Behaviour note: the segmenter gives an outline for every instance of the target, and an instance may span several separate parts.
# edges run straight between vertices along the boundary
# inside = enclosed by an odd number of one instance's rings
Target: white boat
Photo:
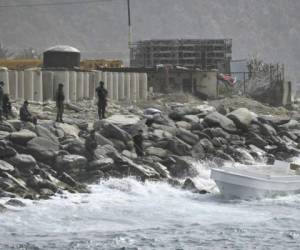
[[[231,167],[213,168],[211,171],[211,177],[216,183],[221,193],[225,198],[234,199],[259,199],[267,197],[272,197],[300,193],[300,175],[296,175],[295,172],[289,169],[286,171],[272,171],[276,168],[273,166],[248,166],[246,169],[242,169]]]

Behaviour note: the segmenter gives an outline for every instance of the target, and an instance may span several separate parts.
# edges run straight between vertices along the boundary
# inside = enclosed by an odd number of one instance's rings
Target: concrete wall
[[[106,72],[100,71],[85,72],[67,71],[55,71],[35,69],[30,69],[23,71],[9,71],[5,69],[0,69],[0,80],[5,82],[4,92],[10,94],[10,98],[13,99],[33,101],[42,103],[43,102],[55,99],[55,95],[59,83],[64,83],[65,102],[75,102],[84,99],[96,99],[95,90],[99,85],[99,81],[103,81],[105,86],[108,91],[108,95],[109,99],[117,101],[123,100],[132,101],[144,100],[147,99],[148,93],[148,81],[147,74],[143,73]]]

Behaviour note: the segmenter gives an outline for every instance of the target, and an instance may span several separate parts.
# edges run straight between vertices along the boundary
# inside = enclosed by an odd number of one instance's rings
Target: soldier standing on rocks
[[[62,118],[64,111],[64,102],[65,98],[63,90],[64,85],[61,83],[59,83],[57,92],[56,93],[56,99],[57,115],[56,122],[62,122],[63,124],[63,120]]]
[[[95,130],[91,130],[90,133],[90,134],[86,139],[85,143],[85,147],[87,154],[87,156],[88,160],[92,161],[94,158],[95,153],[95,149],[96,149],[98,144],[97,143],[96,137]]]
[[[4,93],[3,86],[4,88],[4,83],[2,80],[0,83],[0,122],[4,121],[2,120],[3,110],[3,103]]]
[[[99,119],[105,119],[105,111],[107,104],[107,96],[108,92],[107,91],[104,87],[104,83],[105,82],[101,81],[99,82],[100,86],[96,88],[96,92],[98,96],[98,113]]]
[[[141,130],[139,130],[137,135],[133,136],[133,140],[136,153],[138,157],[140,157],[144,156],[143,141],[143,130],[139,129]]]

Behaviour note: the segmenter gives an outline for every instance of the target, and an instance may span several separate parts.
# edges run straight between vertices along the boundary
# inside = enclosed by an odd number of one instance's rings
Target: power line
[[[25,7],[31,7],[46,6],[50,6],[67,5],[85,4],[95,3],[108,2],[113,0],[87,0],[85,1],[75,1],[77,2],[71,1],[65,2],[47,3],[34,3],[18,4],[14,5],[8,4],[0,5],[0,8],[8,8]]]

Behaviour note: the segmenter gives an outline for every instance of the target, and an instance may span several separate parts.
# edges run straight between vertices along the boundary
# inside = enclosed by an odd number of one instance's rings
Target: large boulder
[[[0,161],[0,173],[3,172],[13,172],[14,170],[14,166],[5,161],[1,160]]]
[[[75,154],[84,156],[85,154],[85,146],[83,142],[79,139],[73,138],[69,138],[61,142],[61,147],[62,149],[67,151],[71,154]]]
[[[171,175],[174,177],[180,178],[188,176],[195,176],[197,175],[197,171],[194,165],[194,158],[190,157],[183,157],[172,155],[174,156],[171,156],[169,161],[164,162],[164,164],[168,169]]]
[[[96,141],[97,139],[97,144],[102,146],[105,145],[109,145],[114,146],[114,143],[110,140],[98,133],[95,133]]]
[[[69,174],[73,177],[75,176],[75,177],[82,171],[86,168],[87,164],[87,160],[85,157],[78,155],[58,155],[56,159],[56,167],[55,165],[56,170],[60,173],[65,172]]]
[[[1,141],[0,139],[0,159],[2,159],[14,156],[17,153],[15,149],[8,145],[10,144],[5,141]]]
[[[8,159],[7,158],[7,163],[8,162],[17,168],[22,172],[27,172],[32,169],[36,167],[37,162],[36,161],[31,155],[23,154],[18,154]]]
[[[257,119],[257,115],[246,108],[240,108],[236,110],[235,110],[227,115],[227,117],[233,121],[234,121],[235,124],[237,128],[244,129],[246,130],[252,121],[254,121]]]
[[[20,131],[11,133],[10,138],[10,140],[14,143],[24,145],[26,145],[27,142],[36,137],[38,136],[33,132],[29,130],[25,129],[21,130]]]
[[[79,135],[80,130],[77,125],[72,125],[65,123],[57,123],[54,125],[58,128],[62,129],[65,135],[75,136],[73,137],[78,138],[78,133]]]
[[[163,158],[168,156],[168,151],[164,149],[160,148],[152,147],[148,147],[145,151],[146,155],[155,156],[160,157],[158,158]]]
[[[28,142],[26,148],[28,153],[30,154],[39,161],[47,163],[52,163],[56,154],[59,150],[59,144],[53,142],[48,139],[41,137],[36,137]]]
[[[182,118],[184,122],[185,121],[191,123],[198,123],[200,122],[200,118],[199,120],[198,116],[194,115],[184,115],[186,116],[182,116],[184,117]]]
[[[186,143],[178,138],[174,138],[166,140],[168,142],[166,146],[166,150],[167,149],[173,153],[173,154],[181,156],[191,155],[191,152],[192,146]]]
[[[206,155],[205,149],[204,148],[202,144],[203,143],[198,142],[195,146],[194,144],[192,151],[191,150],[192,155],[194,158],[199,160],[200,159],[204,159]]]
[[[7,122],[11,124],[14,128],[16,131],[17,131],[21,130],[22,126],[22,121],[18,120],[8,120]]]
[[[105,171],[112,170],[110,169],[109,169],[114,163],[113,159],[107,157],[105,158],[104,158],[92,161],[93,162],[89,162],[89,163],[86,168],[87,168],[88,171],[98,170]]]
[[[187,130],[182,128],[179,128],[177,131],[176,136],[182,140],[183,141],[190,145],[194,145],[199,141],[199,137],[195,134],[194,134]]]
[[[42,137],[54,142],[54,143],[58,144],[59,143],[58,139],[49,129],[45,127],[40,125],[36,125],[36,132],[39,137]]]
[[[15,131],[15,128],[9,123],[5,121],[1,121],[3,122],[0,122],[0,131],[3,131],[10,132],[10,133]]]
[[[132,139],[129,133],[120,128],[116,125],[110,123],[106,123],[103,127],[102,133],[105,137],[110,138],[121,140],[125,143],[126,143]]]
[[[228,118],[225,116],[217,112],[213,112],[209,114],[204,118],[204,122],[210,126],[213,127],[217,126],[220,127],[229,132],[236,132],[236,126],[233,121]]]
[[[266,136],[276,136],[277,134],[276,130],[270,125],[268,124],[262,124],[261,127],[261,133]]]

